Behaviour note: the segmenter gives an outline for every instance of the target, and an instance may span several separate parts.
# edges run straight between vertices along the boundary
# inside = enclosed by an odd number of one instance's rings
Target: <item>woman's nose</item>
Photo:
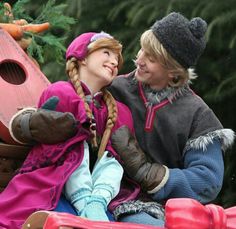
[[[118,61],[117,57],[112,57],[111,60],[111,64],[114,66],[118,66]]]

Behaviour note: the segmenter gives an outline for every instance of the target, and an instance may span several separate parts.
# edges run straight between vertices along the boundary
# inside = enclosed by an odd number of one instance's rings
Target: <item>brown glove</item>
[[[130,131],[127,126],[122,126],[112,134],[112,146],[120,156],[123,162],[125,170],[129,176],[140,184],[143,189],[149,193],[153,193],[157,192],[160,188],[164,186],[168,179],[169,175],[169,171],[167,167],[162,165],[158,163],[152,163],[148,161],[147,157],[144,153],[139,146],[137,141]]]
[[[13,117],[10,123],[10,127],[9,128],[12,136],[16,141],[20,143],[31,144],[35,142],[38,142],[46,144],[53,144],[61,142],[66,140],[75,135],[77,131],[76,121],[72,113],[66,112],[65,113],[49,110],[53,105],[53,110],[58,102],[53,96],[45,104],[43,108],[38,110],[31,108],[27,108],[21,111]]]

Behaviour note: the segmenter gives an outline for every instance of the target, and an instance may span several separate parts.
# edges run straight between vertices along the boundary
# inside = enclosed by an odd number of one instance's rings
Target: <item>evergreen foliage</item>
[[[14,16],[14,20],[19,19],[25,19],[28,23],[35,24],[40,24],[46,22],[50,22],[50,28],[49,30],[39,34],[30,32],[24,32],[24,38],[29,38],[33,39],[27,49],[28,54],[35,58],[41,64],[45,62],[45,57],[47,61],[52,60],[61,63],[64,61],[64,55],[66,48],[64,44],[67,37],[65,36],[64,31],[70,30],[71,25],[75,24],[75,19],[71,17],[63,15],[64,10],[68,5],[60,3],[62,4],[56,5],[56,0],[50,0],[45,4],[37,10],[39,16],[35,17],[31,16],[30,12],[26,10],[28,5],[29,8],[30,0],[19,0],[14,3],[12,7],[12,12]],[[0,14],[3,21],[11,23],[13,18],[4,16],[4,8],[2,3],[0,7],[1,9]]]

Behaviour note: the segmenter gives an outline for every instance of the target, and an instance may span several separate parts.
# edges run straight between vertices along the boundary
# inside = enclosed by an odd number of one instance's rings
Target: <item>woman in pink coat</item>
[[[51,84],[43,93],[39,102],[39,108],[51,97],[56,96],[59,100],[56,110],[62,112],[70,112],[75,116],[78,131],[75,136],[62,143],[50,145],[40,144],[34,146],[18,173],[0,195],[0,228],[20,228],[27,217],[32,213],[39,210],[55,210],[62,192],[68,200],[74,206],[77,214],[95,220],[107,221],[106,211],[108,206],[111,212],[116,206],[125,201],[135,199],[139,193],[139,186],[124,176],[122,166],[118,163],[119,157],[111,146],[110,137],[111,133],[121,126],[126,125],[133,131],[132,117],[128,108],[124,105],[115,101],[111,94],[105,89],[117,75],[119,69],[122,64],[121,44],[111,36],[105,32],[97,33],[89,32],[79,36],[69,45],[66,55],[66,70],[69,77],[69,82],[62,81]]]

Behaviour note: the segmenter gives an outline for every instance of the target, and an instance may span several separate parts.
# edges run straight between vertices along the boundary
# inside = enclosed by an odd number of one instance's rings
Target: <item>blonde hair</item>
[[[140,44],[141,42],[141,46],[145,51],[146,53],[158,61],[163,67],[171,72],[174,76],[173,80],[168,83],[172,87],[177,87],[181,86],[191,79],[194,79],[198,76],[194,73],[193,69],[187,69],[183,67],[170,55],[159,41],[152,31],[151,29],[146,31],[141,35]]]
[[[111,131],[117,119],[117,115],[118,111],[116,102],[111,93],[104,89],[103,90],[103,98],[106,104],[108,111],[108,115],[105,130],[103,134],[98,153],[98,158],[101,158],[105,150],[111,134]],[[91,110],[88,104],[85,100],[85,95],[82,88],[80,80],[79,71],[79,61],[75,57],[71,57],[73,58],[68,59],[66,65],[66,71],[70,79],[74,86],[77,93],[84,102],[85,106],[86,113],[91,121],[93,116]],[[93,52],[101,48],[108,48],[118,54],[118,68],[122,67],[123,61],[121,52],[122,50],[122,46],[117,40],[109,38],[101,38],[89,44],[88,49],[87,56]],[[93,135],[92,141],[91,142],[93,147],[97,148],[96,131],[90,130]]]

